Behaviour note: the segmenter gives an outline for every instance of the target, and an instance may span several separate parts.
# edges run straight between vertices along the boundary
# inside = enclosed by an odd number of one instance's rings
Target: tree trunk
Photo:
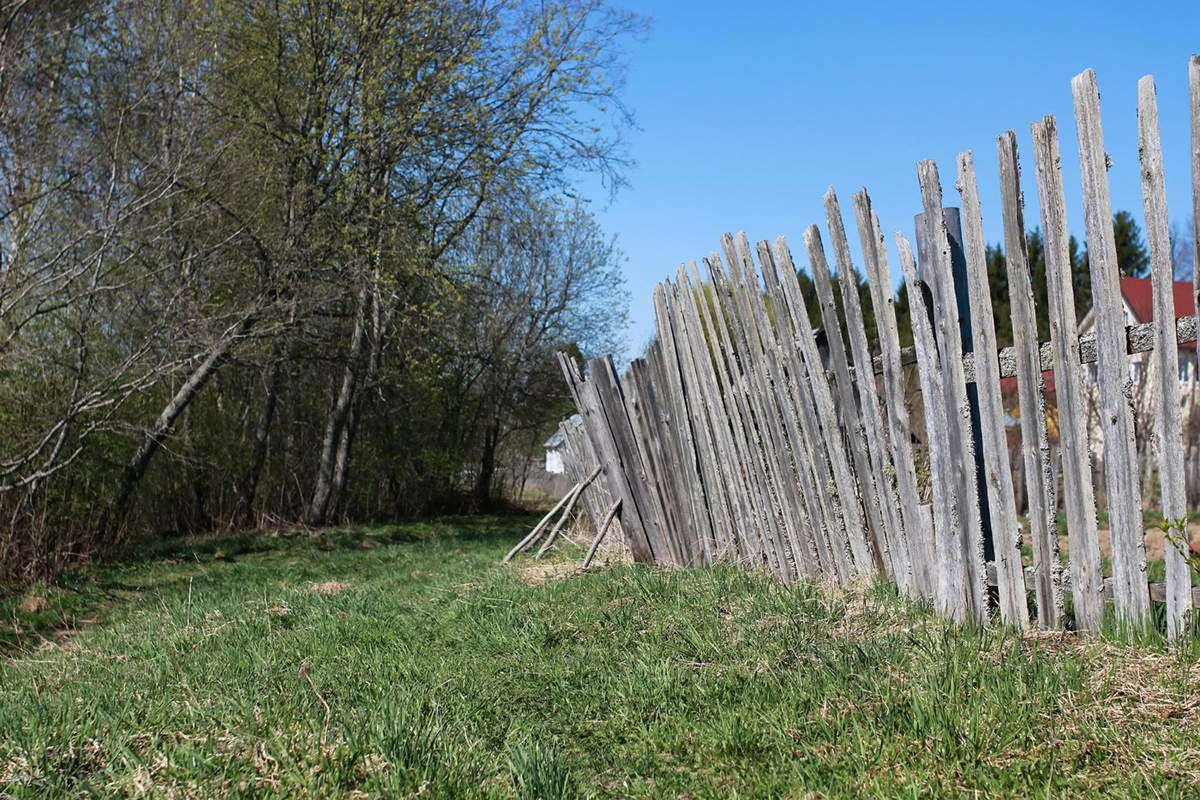
[[[370,349],[365,368],[359,370],[359,379],[354,391],[354,398],[340,436],[335,461],[331,495],[327,505],[327,516],[333,516],[339,513],[339,509],[344,513],[344,489],[347,483],[349,464],[358,423],[362,418],[370,398],[369,391],[375,384],[382,362],[382,351],[384,338],[389,327],[395,310],[394,305],[381,314],[381,300],[377,294],[373,299],[371,318]]]
[[[111,506],[111,514],[102,527],[123,525],[126,512],[134,491],[145,473],[152,459],[180,416],[220,366],[249,332],[257,319],[256,315],[250,315],[241,320],[209,354],[207,358],[197,367],[172,398],[153,425],[146,432],[140,445],[124,467],[121,484]]]
[[[366,319],[371,301],[369,288],[365,284],[359,294],[357,314],[348,357],[339,394],[327,421],[313,494],[307,515],[307,522],[312,525],[321,525],[325,523],[334,486],[334,476],[339,448],[344,427],[349,416],[358,382],[358,374],[366,337]]]
[[[480,468],[475,487],[475,505],[480,510],[485,510],[491,507],[492,501],[492,484],[495,472],[495,458],[499,437],[499,420],[491,424],[485,432]]]
[[[274,417],[282,366],[281,345],[277,342],[273,348],[257,425],[255,433],[254,446],[250,462],[241,484],[241,490],[230,521],[230,528],[247,528],[251,520],[252,509],[266,456],[270,430]]]
[[[331,494],[328,506],[331,517],[336,515],[343,499],[343,490],[346,484],[346,480],[349,460],[358,421],[361,413],[363,387],[356,389],[356,401],[352,406],[341,434],[336,455]]]

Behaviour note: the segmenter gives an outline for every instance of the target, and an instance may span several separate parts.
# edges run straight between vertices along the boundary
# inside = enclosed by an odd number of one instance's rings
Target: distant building
[[[1126,277],[1120,280],[1125,325],[1130,326],[1151,322],[1153,318],[1153,295],[1151,279]],[[1188,281],[1173,281],[1173,298],[1176,318],[1190,316],[1196,313],[1192,282]],[[1195,378],[1197,344],[1193,342],[1179,344],[1177,357],[1180,382],[1189,385]],[[1130,377],[1136,388],[1144,378],[1149,353],[1130,354]],[[1079,325],[1079,335],[1091,332],[1095,327],[1094,309],[1088,311]],[[1095,364],[1085,365],[1088,377],[1095,381]]]
[[[563,431],[559,429],[544,443],[545,453],[545,471],[554,474],[561,474],[565,473],[564,450],[566,439]],[[574,414],[566,422],[573,427],[578,427],[583,423],[580,414]]]
[[[1133,326],[1153,321],[1153,293],[1151,279],[1126,277],[1120,280],[1125,326]],[[1147,374],[1153,363],[1150,351],[1128,355],[1133,406],[1139,420],[1151,420],[1153,415],[1153,394]],[[1177,357],[1177,374],[1181,386],[1180,397],[1181,410],[1185,423],[1191,416],[1197,400],[1197,348],[1196,341],[1178,344]],[[1100,457],[1103,453],[1104,444],[1101,429],[1096,363],[1084,365],[1085,380],[1088,384],[1088,424],[1093,455]],[[1188,281],[1173,281],[1173,301],[1175,318],[1190,316],[1196,313],[1192,282]],[[1080,335],[1093,331],[1095,326],[1094,308],[1084,316],[1078,327]]]

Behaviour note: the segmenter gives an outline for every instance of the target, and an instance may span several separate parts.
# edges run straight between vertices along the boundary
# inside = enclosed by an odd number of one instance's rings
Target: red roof
[[[1126,277],[1120,280],[1121,290],[1136,319],[1136,323],[1145,323],[1153,320],[1153,297],[1151,279]],[[1173,302],[1176,318],[1193,315],[1195,311],[1195,302],[1192,283],[1188,281],[1173,281]],[[1196,342],[1179,345],[1184,349],[1196,349]]]
[[[1125,277],[1120,280],[1121,291],[1135,318],[1131,323],[1137,324],[1153,321],[1153,292],[1151,278],[1141,278]],[[1193,315],[1195,311],[1195,300],[1192,283],[1188,281],[1173,281],[1173,302],[1176,318]],[[1016,391],[1017,385],[1015,376],[1001,380],[1002,393]],[[1055,387],[1053,371],[1047,370],[1043,374],[1047,392],[1053,392]],[[1185,350],[1196,350],[1197,342],[1179,343],[1179,348]]]

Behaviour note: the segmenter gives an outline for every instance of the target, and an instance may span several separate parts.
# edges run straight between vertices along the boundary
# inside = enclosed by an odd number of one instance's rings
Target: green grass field
[[[54,591],[41,590],[0,604],[5,627],[0,677],[0,796],[290,797],[481,797],[1074,796],[1093,792],[1131,796],[1195,797],[1200,789],[1200,673],[1195,646],[1082,642],[1070,635],[954,629],[874,586],[847,595],[821,587],[782,587],[769,577],[729,567],[676,571],[607,564],[586,575],[572,574],[580,549],[569,545],[546,565],[496,563],[534,519],[481,517],[311,535],[248,536],[166,545],[137,562],[89,569]]]

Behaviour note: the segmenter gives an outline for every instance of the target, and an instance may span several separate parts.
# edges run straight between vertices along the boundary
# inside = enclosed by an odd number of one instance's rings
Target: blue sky
[[[1190,137],[1188,119],[1187,59],[1200,49],[1200,4],[923,3],[918,4],[630,1],[623,7],[654,17],[647,40],[633,45],[626,98],[636,111],[639,129],[629,133],[630,150],[638,164],[613,202],[597,184],[584,186],[600,221],[625,252],[627,284],[632,296],[628,356],[639,354],[653,332],[652,288],[684,262],[717,250],[720,234],[745,230],[752,242],[784,234],[802,263],[801,233],[818,222],[828,245],[821,198],[831,184],[837,191],[861,273],[850,195],[866,186],[885,231],[895,285],[901,278],[890,231],[898,228],[910,236],[920,205],[915,162],[932,157],[939,163],[946,206],[960,204],[954,187],[956,153],[972,149],[978,175],[985,235],[990,243],[1002,241],[995,136],[1012,128],[1018,133],[1028,224],[1038,223],[1029,125],[1050,112],[1058,117],[1070,228],[1085,239],[1070,79],[1088,67],[1098,72],[1106,147],[1114,164],[1109,174],[1114,210],[1129,209],[1143,223],[1137,157],[1136,82],[1146,73],[1156,76],[1170,215],[1176,220],[1190,218]]]

